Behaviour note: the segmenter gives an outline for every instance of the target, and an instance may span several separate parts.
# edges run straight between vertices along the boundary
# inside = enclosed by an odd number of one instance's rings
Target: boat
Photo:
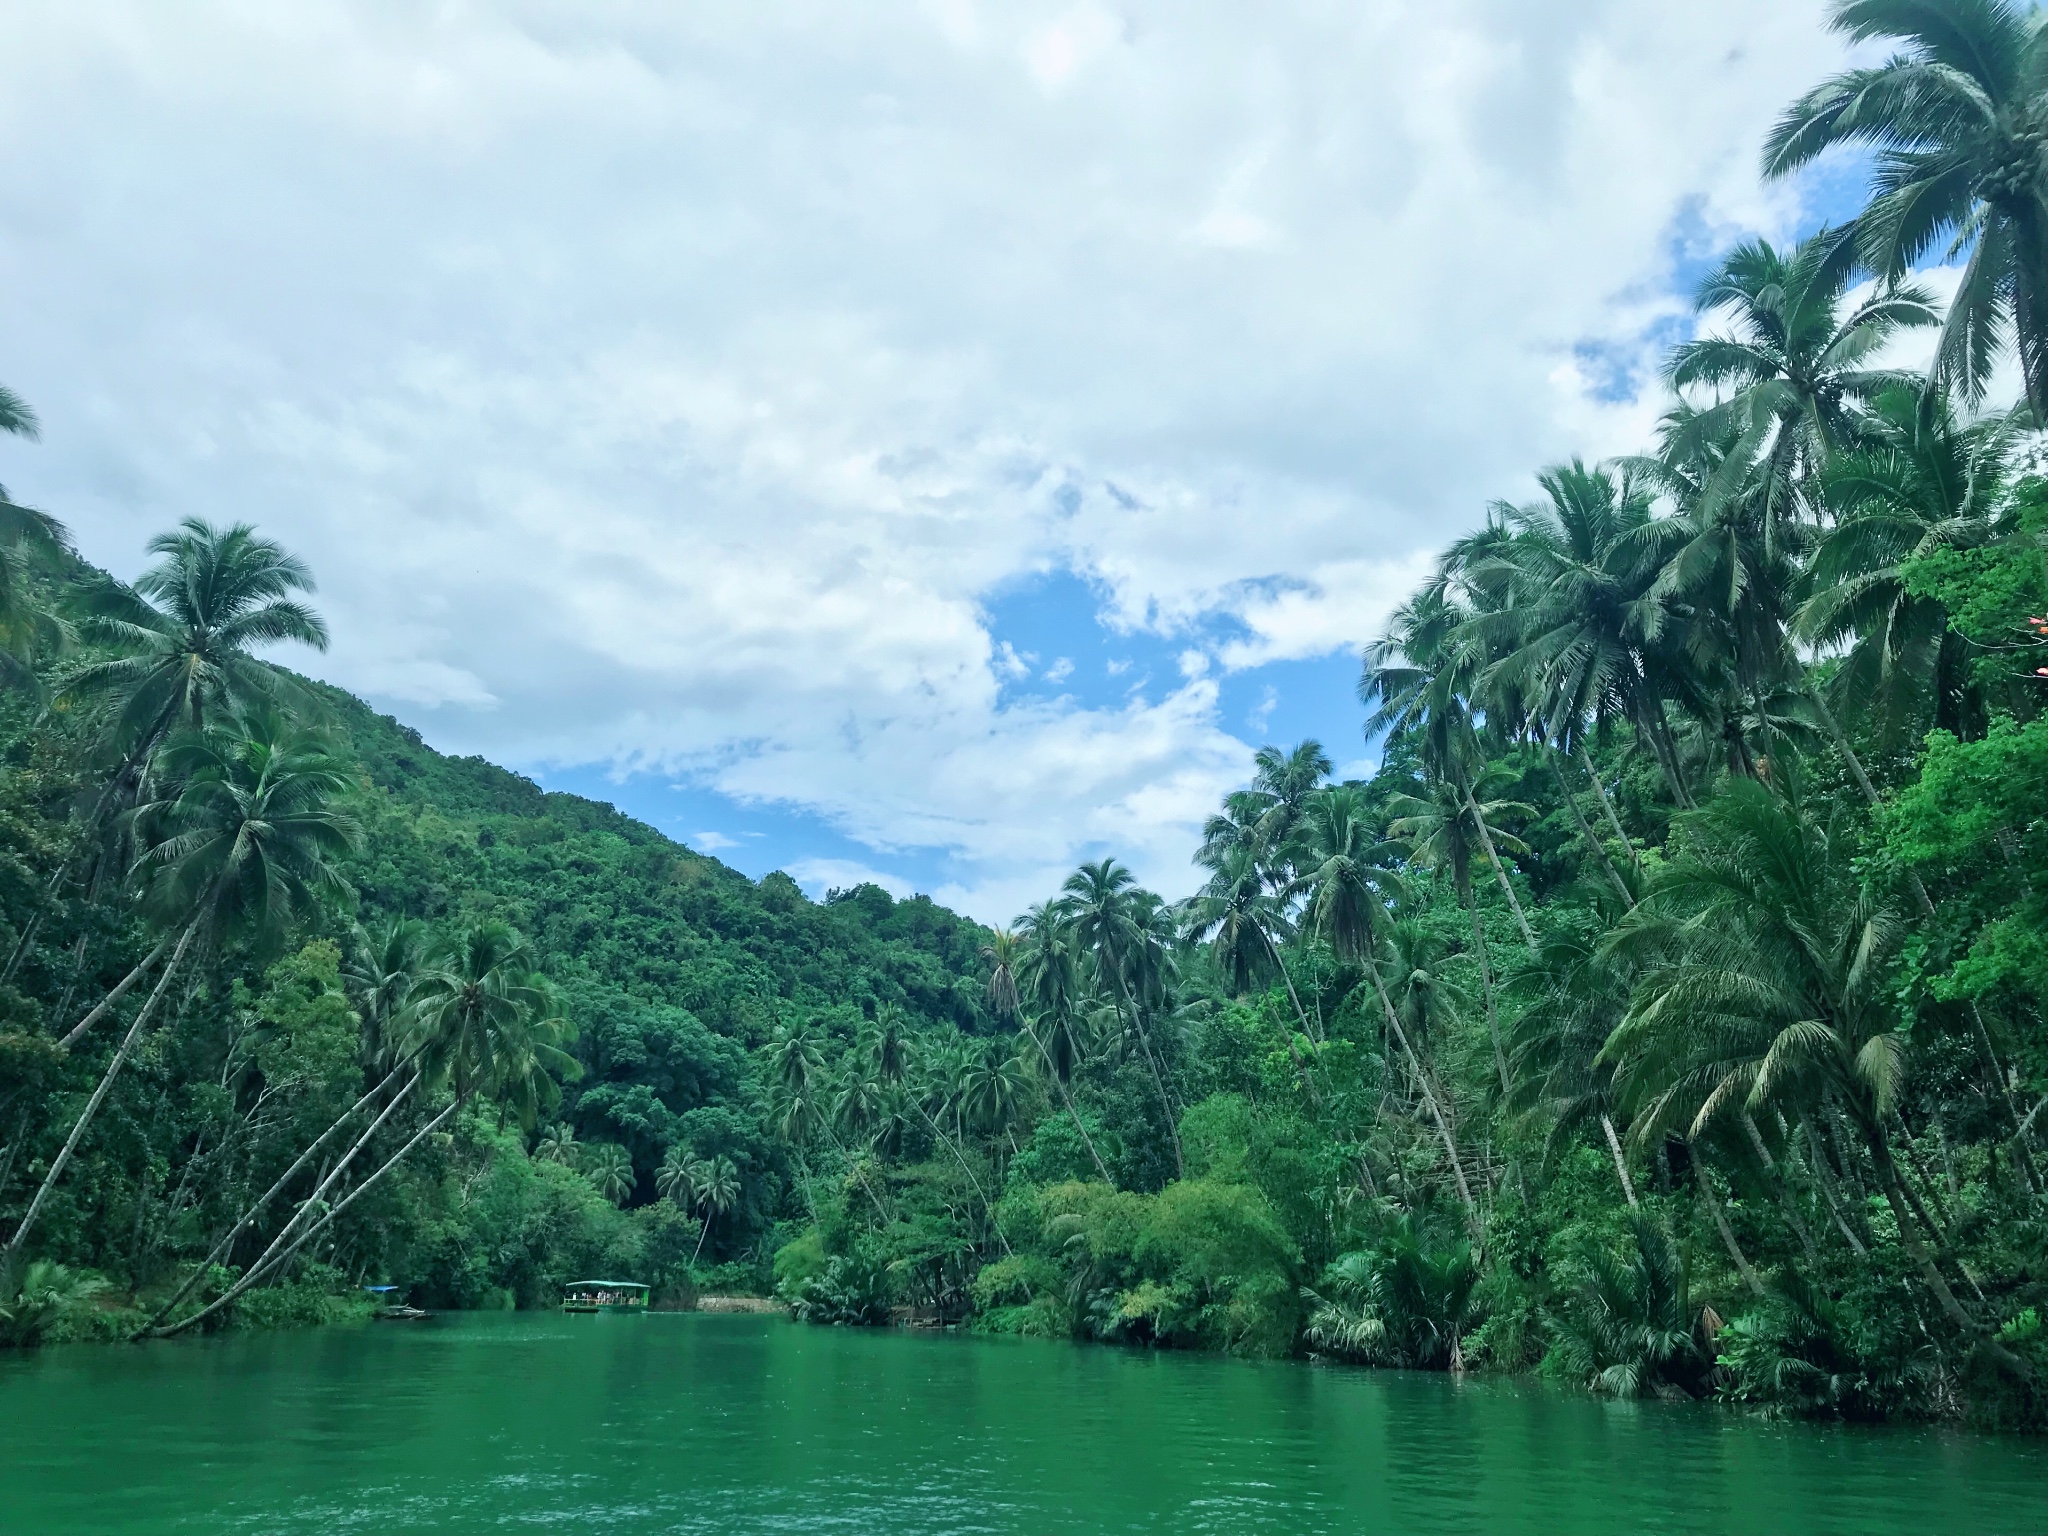
[[[649,1302],[649,1286],[636,1282],[617,1280],[587,1280],[568,1283],[565,1287],[561,1308],[565,1312],[587,1313],[606,1312],[645,1312]]]
[[[430,1314],[426,1311],[412,1306],[403,1301],[399,1288],[392,1285],[366,1285],[361,1288],[378,1303],[378,1310],[372,1315],[379,1320],[419,1320],[427,1318]]]

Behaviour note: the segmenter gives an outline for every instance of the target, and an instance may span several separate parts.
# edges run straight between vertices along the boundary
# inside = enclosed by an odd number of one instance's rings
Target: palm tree
[[[342,973],[355,1001],[362,1024],[366,1060],[372,1063],[386,1060],[401,1047],[396,1032],[408,1004],[415,979],[431,945],[431,933],[426,924],[416,919],[396,915],[370,928],[357,924],[352,931],[349,956]]]
[[[635,1177],[631,1156],[623,1146],[607,1142],[588,1148],[580,1164],[581,1170],[601,1196],[614,1205],[622,1205],[633,1192]]]
[[[165,939],[64,1039],[67,1046],[91,1026],[167,947],[170,954],[156,985],[132,1022],[4,1251],[0,1262],[18,1253],[87,1130],[144,1035],[194,945],[238,936],[260,952],[280,940],[295,918],[324,897],[347,893],[334,862],[356,845],[357,823],[333,803],[351,787],[348,772],[323,741],[266,711],[175,742],[165,755],[163,795],[139,809],[135,820],[146,846],[133,871],[145,911],[153,914]]]
[[[1940,336],[1937,367],[1942,380],[1972,404],[1980,399],[1999,355],[2015,340],[2029,403],[2037,420],[2048,423],[2048,50],[2041,11],[2009,0],[1837,0],[1830,25],[1858,43],[1885,39],[1895,50],[1883,63],[1844,71],[1807,93],[1786,112],[1767,139],[1762,168],[1768,178],[1787,176],[1838,144],[1875,149],[1871,200],[1848,231],[1860,261],[1893,286],[1932,251],[1968,260]]]
[[[1968,735],[1981,721],[1983,702],[1971,685],[1969,647],[1938,600],[1912,590],[1908,565],[1942,550],[1981,546],[2004,533],[2008,485],[2019,446],[2019,422],[1998,416],[1960,426],[1938,388],[1898,388],[1882,396],[1867,421],[1868,446],[1833,465],[1826,482],[1840,521],[1816,549],[1808,577],[1809,594],[1797,617],[1797,633],[1816,645],[1848,651],[1828,690],[1836,714],[1874,715],[1883,734],[1891,737],[1918,720]]]
[[[1539,475],[1546,501],[1507,512],[1514,534],[1493,547],[1501,578],[1512,583],[1513,603],[1471,620],[1473,642],[1496,655],[1478,683],[1490,694],[1509,689],[1523,700],[1537,734],[1567,751],[1583,752],[1584,732],[1626,722],[1655,756],[1679,805],[1690,804],[1664,704],[1672,686],[1669,633],[1674,618],[1660,579],[1687,535],[1676,521],[1657,519],[1641,486],[1574,461]]]
[[[1633,1209],[1638,1202],[1614,1116],[1616,1111],[1612,1064],[1600,1054],[1625,1013],[1632,978],[1629,968],[1607,952],[1594,937],[1562,930],[1549,935],[1537,953],[1511,971],[1507,986],[1524,1004],[1511,1031],[1509,1107],[1525,1114],[1543,1114],[1551,1123],[1550,1149],[1586,1122],[1598,1124],[1627,1204]]]
[[[1507,1088],[1507,1074],[1498,1021],[1492,968],[1482,921],[1470,880],[1475,837],[1484,817],[1507,815],[1534,816],[1533,808],[1519,802],[1478,800],[1492,775],[1482,775],[1473,794],[1460,791],[1439,779],[1427,784],[1423,796],[1401,794],[1389,798],[1388,809],[1395,819],[1389,824],[1389,836],[1405,847],[1411,862],[1448,873],[1469,921],[1474,956],[1481,969],[1482,994],[1497,1066],[1503,1089]],[[1532,953],[1537,942],[1493,847],[1482,845]],[[1504,844],[1511,853],[1528,854],[1526,846],[1508,834],[1496,833],[1487,842]]]
[[[1940,323],[1929,295],[1916,288],[1896,288],[1870,295],[1845,315],[1841,311],[1854,272],[1839,232],[1827,229],[1784,254],[1761,239],[1740,244],[1702,281],[1695,293],[1695,312],[1724,321],[1724,327],[1673,348],[1665,373],[1675,391],[1712,390],[1715,402],[1698,418],[1700,429],[1713,433],[1732,425],[1745,448],[1731,460],[1731,471],[1741,475],[1747,462],[1766,461],[1771,490],[1795,494],[1814,483],[1833,457],[1860,437],[1858,418],[1879,393],[1908,376],[1865,366],[1901,331]],[[1775,517],[1818,516],[1819,507],[1774,508]]]
[[[1048,1075],[1089,1155],[1106,1183],[1114,1183],[1075,1102],[1071,1086],[1073,1075],[1086,1054],[1080,1037],[1082,1016],[1080,976],[1062,912],[1042,903],[1031,908],[1018,922],[1006,998],[1014,991],[1017,1019],[1038,1050]]]
[[[1140,903],[1134,875],[1113,859],[1082,864],[1063,884],[1063,897],[1074,946],[1091,959],[1102,988],[1111,998],[1125,1027],[1137,1039],[1154,1084],[1174,1156],[1177,1176],[1184,1176],[1185,1166],[1174,1105],[1147,1027],[1134,978],[1141,982],[1157,972],[1151,951],[1159,942],[1146,928],[1147,909]]]
[[[1297,879],[1296,890],[1306,898],[1305,925],[1326,939],[1339,962],[1360,967],[1372,984],[1389,1031],[1402,1050],[1440,1136],[1462,1202],[1469,1216],[1476,1218],[1476,1208],[1459,1154],[1451,1118],[1432,1074],[1395,1009],[1379,965],[1387,895],[1399,889],[1398,879],[1380,863],[1388,850],[1374,836],[1357,790],[1332,786],[1318,793],[1308,813],[1308,872]]]
[[[187,518],[176,532],[159,535],[147,549],[160,560],[130,588],[104,583],[92,593],[87,632],[119,654],[82,663],[61,679],[61,696],[78,701],[105,701],[112,707],[115,739],[125,748],[124,771],[132,773],[175,728],[204,729],[215,714],[274,698],[287,686],[279,672],[249,654],[253,647],[292,641],[324,651],[329,636],[323,619],[293,594],[314,590],[313,578],[303,562],[243,523],[219,529],[198,518]]]
[[[58,569],[71,554],[70,536],[62,524],[47,514],[15,503],[0,485],[0,677],[18,686],[38,687],[33,667],[38,658],[56,652],[70,637],[70,627],[48,606],[38,601],[30,583],[36,574]],[[0,431],[34,441],[41,433],[34,412],[17,393],[0,386]]]
[[[543,1130],[538,1140],[534,1154],[537,1160],[573,1169],[579,1166],[584,1149],[571,1126],[558,1121]],[[664,1164],[664,1174],[668,1167]]]
[[[58,679],[57,702],[66,708],[95,703],[111,711],[107,746],[118,763],[86,817],[80,851],[60,864],[48,885],[52,897],[72,875],[76,857],[88,860],[87,888],[96,892],[103,871],[126,862],[121,850],[105,841],[140,792],[154,754],[177,730],[203,731],[220,718],[287,701],[309,716],[316,697],[249,653],[252,647],[293,640],[324,650],[328,632],[320,617],[291,594],[312,591],[313,579],[303,563],[244,524],[220,530],[195,517],[150,542],[149,551],[162,558],[130,588],[102,579],[79,594],[85,634],[114,655],[83,661]],[[49,908],[46,902],[25,927],[5,970],[10,974],[27,953]],[[83,975],[86,938],[81,935],[76,965]]]
[[[179,1332],[230,1305],[252,1287],[281,1272],[307,1244],[323,1232],[474,1098],[491,1098],[528,1129],[542,1111],[560,1103],[559,1081],[579,1075],[581,1066],[561,1047],[574,1037],[574,1026],[561,1012],[555,987],[533,966],[531,953],[516,932],[502,922],[486,921],[462,929],[436,946],[414,986],[406,1017],[410,1054],[419,1066],[377,1120],[357,1140],[264,1251],[221,1296],[176,1323],[147,1331],[161,1336]],[[451,1090],[449,1100],[340,1201],[329,1204],[324,1198],[412,1088]]]
[[[1620,1098],[1635,1109],[1631,1138],[1650,1146],[1670,1131],[1696,1141],[1724,1115],[1771,1106],[1794,1118],[1827,1108],[1842,1114],[1861,1138],[1905,1244],[1942,1309],[1969,1332],[1976,1329],[1915,1231],[1916,1218],[1941,1239],[1898,1175],[1889,1129],[1906,1073],[1906,1041],[1891,1000],[1890,969],[1905,933],[1896,915],[1873,898],[1857,877],[1849,841],[1761,785],[1737,779],[1714,802],[1682,821],[1683,848],[1609,940],[1609,953],[1646,960],[1644,980],[1601,1056],[1612,1065]]]
[[[678,1143],[668,1149],[655,1177],[657,1192],[679,1208],[688,1209],[696,1200],[698,1187],[707,1166],[686,1144]]]
[[[702,1215],[699,1238],[690,1262],[693,1267],[697,1263],[712,1220],[730,1212],[738,1202],[742,1191],[742,1182],[736,1165],[727,1157],[718,1154],[700,1165],[694,1182],[692,1198]]]
[[[1282,979],[1304,1035],[1313,1040],[1321,1033],[1310,1023],[1278,945],[1290,933],[1285,901],[1267,889],[1265,873],[1249,849],[1239,846],[1228,849],[1211,866],[1210,880],[1180,908],[1180,918],[1185,941],[1195,944],[1208,943],[1219,970],[1237,997],[1243,998],[1276,973]],[[1282,1030],[1283,1041],[1305,1091],[1314,1099],[1316,1093],[1290,1031]]]

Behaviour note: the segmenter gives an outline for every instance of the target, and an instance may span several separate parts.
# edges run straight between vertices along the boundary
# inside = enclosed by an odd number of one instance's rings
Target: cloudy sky
[[[1782,105],[1842,61],[1815,0],[1018,1],[296,0],[28,0],[7,9],[0,83],[0,377],[39,408],[44,442],[0,445],[0,480],[69,521],[89,557],[132,576],[147,536],[182,515],[254,521],[314,564],[336,643],[309,667],[417,726],[431,742],[608,799],[755,875],[783,866],[815,892],[869,877],[1002,920],[1085,857],[1113,851],[1169,893],[1187,889],[1194,827],[1263,741],[1318,736],[1341,765],[1370,760],[1352,693],[1357,652],[1437,545],[1555,458],[1637,447],[1657,409],[1654,360],[1685,324],[1682,295],[1707,259],[1747,233],[1792,234],[1845,194],[1829,180],[1764,189],[1755,171],[1760,136]]]

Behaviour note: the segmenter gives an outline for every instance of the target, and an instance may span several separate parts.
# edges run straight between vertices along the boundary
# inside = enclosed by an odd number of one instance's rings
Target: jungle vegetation
[[[1765,174],[1786,175],[1837,144],[1872,155],[1867,210],[1790,248],[1742,244],[1698,288],[1699,334],[1669,354],[1659,431],[1635,456],[1542,469],[1532,501],[1482,509],[1362,658],[1360,723],[1381,757],[1370,778],[1336,783],[1322,745],[1268,746],[1203,829],[1196,894],[1169,902],[1105,856],[1001,931],[865,886],[812,903],[783,875],[754,883],[608,809],[433,750],[349,697],[254,659],[252,647],[325,644],[307,570],[251,528],[182,524],[133,588],[82,565],[48,515],[0,508],[0,1141],[0,1333],[15,1342],[321,1318],[372,1279],[432,1306],[544,1306],[577,1273],[630,1273],[663,1291],[770,1287],[814,1323],[950,1322],[995,1331],[1451,1370],[1541,1371],[1607,1394],[1715,1397],[1791,1414],[2048,1423],[2048,1027],[2048,485],[2038,466],[2048,373],[2048,52],[2038,15],[2002,0],[1849,0],[1835,24],[1893,51],[1795,102],[1766,141]],[[1943,254],[1965,264],[1956,300],[1941,306],[1912,273]],[[2002,359],[2017,358],[2025,399],[1989,398]],[[1884,362],[1917,336],[1936,359],[1925,374]],[[33,413],[2,396],[0,428],[32,435]]]

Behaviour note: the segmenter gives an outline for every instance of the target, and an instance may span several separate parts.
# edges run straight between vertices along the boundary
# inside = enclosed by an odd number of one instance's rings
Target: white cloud
[[[1815,0],[1648,7],[1628,0],[1399,0],[990,5],[954,0],[644,6],[621,0],[499,0],[446,8],[313,0],[289,8],[80,0],[12,15],[0,69],[0,134],[42,150],[0,161],[0,369],[43,413],[46,443],[6,449],[0,479],[71,520],[88,555],[132,573],[145,536],[185,513],[254,519],[309,557],[338,641],[322,673],[417,715],[435,743],[523,765],[656,766],[745,798],[803,804],[877,851],[937,846],[963,871],[951,895],[982,916],[1006,916],[1084,849],[1113,848],[1177,889],[1198,820],[1247,759],[1202,678],[1150,703],[1006,702],[997,683],[1031,660],[986,631],[986,596],[1023,573],[1072,568],[1108,590],[1119,623],[1171,633],[1222,616],[1245,634],[1215,656],[1226,671],[1347,648],[1370,636],[1429,551],[1550,458],[1635,445],[1655,404],[1595,399],[1580,348],[1641,371],[1650,323],[1672,313],[1672,241],[1786,227],[1792,194],[1757,186],[1756,150],[1771,116],[1838,59]]]
[[[700,831],[689,834],[686,841],[689,845],[702,852],[715,853],[741,846],[741,840],[716,831]]]

